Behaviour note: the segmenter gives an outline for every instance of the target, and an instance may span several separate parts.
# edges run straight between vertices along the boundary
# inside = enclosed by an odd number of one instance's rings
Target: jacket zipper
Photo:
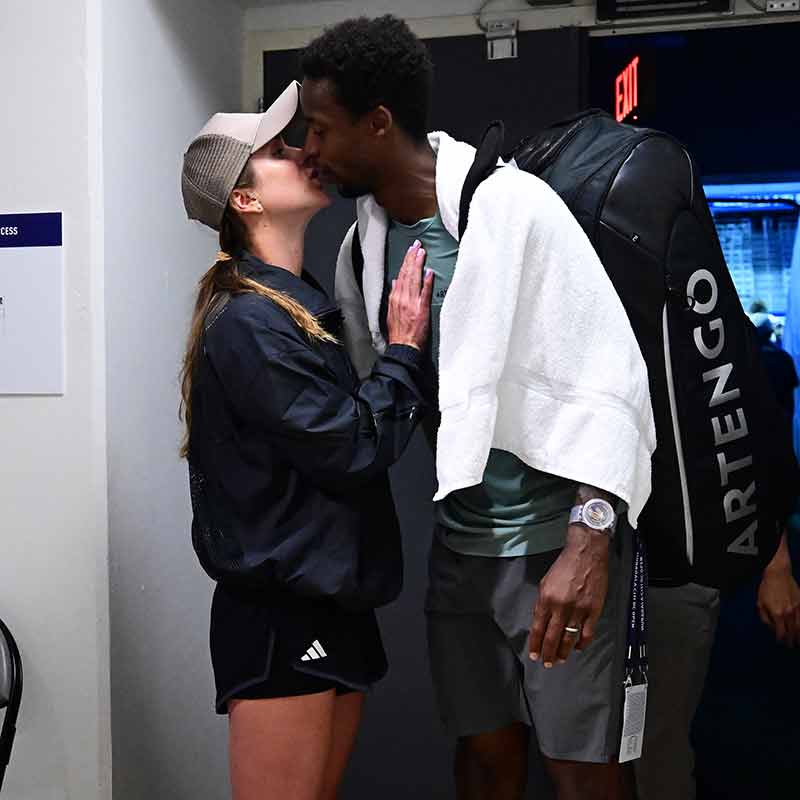
[[[679,419],[677,408],[673,373],[672,368],[670,341],[668,323],[668,299],[664,304],[662,321],[666,375],[671,416],[677,456],[680,482],[683,505],[686,536],[686,553],[690,565],[694,564],[694,548],[693,523],[689,501],[689,496]]]

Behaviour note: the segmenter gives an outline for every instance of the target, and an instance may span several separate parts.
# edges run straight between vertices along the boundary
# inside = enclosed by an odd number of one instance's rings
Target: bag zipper
[[[586,122],[596,116],[596,112],[587,114],[576,122],[564,133],[560,139],[552,144],[549,150],[545,153],[537,166],[533,174],[540,175],[575,137]],[[535,137],[530,137],[527,141],[520,144],[517,149],[518,152],[522,147],[527,147]]]

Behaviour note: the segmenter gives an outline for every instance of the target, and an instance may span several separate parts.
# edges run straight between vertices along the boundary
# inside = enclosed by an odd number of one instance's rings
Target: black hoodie
[[[386,470],[401,455],[426,405],[421,390],[420,354],[415,348],[392,345],[376,363],[369,378],[360,383],[342,345],[312,340],[281,307],[254,292],[235,295],[205,322],[204,353],[193,380],[189,462],[193,512],[192,541],[201,564],[212,579],[234,585],[310,597],[330,597],[349,609],[380,607],[397,596],[403,583],[399,528]],[[300,279],[287,270],[265,264],[250,254],[240,261],[240,273],[292,297],[314,314],[326,330],[339,338],[342,329],[340,312],[307,273]]]

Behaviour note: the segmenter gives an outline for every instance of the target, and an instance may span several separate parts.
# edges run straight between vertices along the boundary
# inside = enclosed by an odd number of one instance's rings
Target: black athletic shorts
[[[219,585],[215,589],[211,612],[210,639],[212,664],[216,683],[216,711],[221,714],[228,714],[227,703],[233,699],[256,699],[295,696],[333,690],[340,694],[351,691],[365,691],[386,674],[387,663],[374,611],[360,612],[346,611],[328,598],[301,598],[286,594],[262,594]]]

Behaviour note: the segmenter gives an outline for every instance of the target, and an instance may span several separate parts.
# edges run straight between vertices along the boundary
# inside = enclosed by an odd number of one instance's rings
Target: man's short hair
[[[416,141],[422,141],[426,137],[433,73],[433,65],[426,47],[413,33],[404,21],[392,15],[386,15],[373,19],[363,17],[345,21],[327,30],[304,50],[301,63],[304,75],[313,80],[329,79],[336,89],[338,102],[357,118],[383,104],[390,110],[397,125]]]

